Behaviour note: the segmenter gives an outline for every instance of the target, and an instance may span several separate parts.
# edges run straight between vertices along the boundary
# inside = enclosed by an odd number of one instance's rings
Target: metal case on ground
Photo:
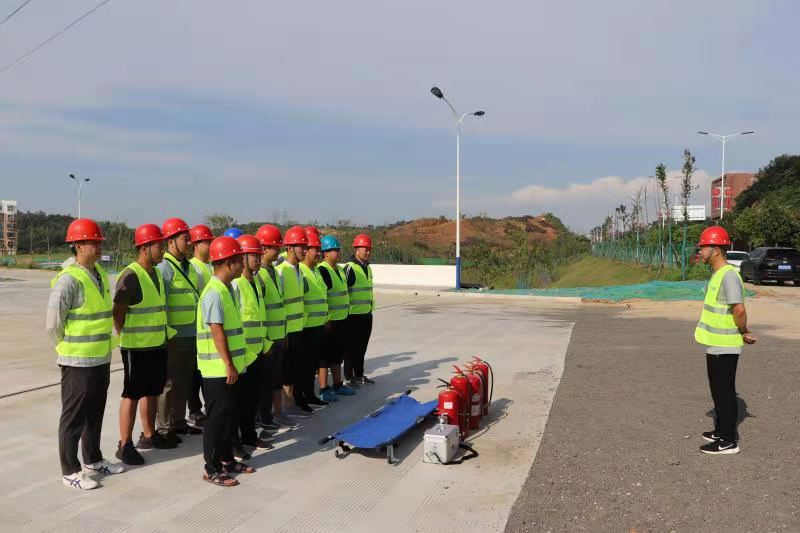
[[[450,462],[455,456],[459,448],[459,426],[439,423],[426,431],[424,435],[424,443],[423,462],[437,464],[445,464]]]

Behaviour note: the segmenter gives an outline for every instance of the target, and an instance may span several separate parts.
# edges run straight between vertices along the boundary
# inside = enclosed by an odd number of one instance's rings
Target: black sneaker
[[[172,430],[165,432],[159,432],[159,436],[163,439],[171,443],[174,443],[176,446],[182,443],[182,439]]]
[[[304,402],[296,402],[296,406],[301,410],[306,413],[311,413],[314,411],[310,406],[309,404],[303,401]]]
[[[375,381],[370,379],[366,376],[361,376],[357,378],[356,377],[356,381],[361,384],[375,384]]]
[[[314,395],[312,395],[305,398],[307,404],[314,406],[314,405],[319,406],[328,406],[329,404],[330,403],[319,398]]]
[[[244,448],[242,445],[235,445],[233,448],[233,454],[236,460],[241,461],[249,459],[252,457]]]
[[[202,429],[198,427],[193,427],[187,424],[185,427],[175,430],[175,433],[181,435],[197,435],[202,434]]]
[[[702,438],[708,442],[714,442],[721,439],[719,435],[716,430],[712,431],[707,431],[702,433]]]
[[[270,422],[263,422],[260,424],[260,428],[264,431],[271,432],[279,431],[280,430],[282,426],[273,421],[268,421]]]
[[[123,446],[121,442],[118,443],[118,449],[114,455],[123,463],[127,465],[141,465],[145,463],[145,461],[141,454],[137,451],[132,442],[129,441]]]
[[[165,440],[158,432],[154,432],[150,438],[146,437],[142,432],[136,446],[136,448],[144,450],[147,449],[173,449],[177,447],[177,443]]]
[[[700,451],[707,454],[738,454],[740,450],[737,442],[729,442],[721,439],[709,443],[700,447]]]

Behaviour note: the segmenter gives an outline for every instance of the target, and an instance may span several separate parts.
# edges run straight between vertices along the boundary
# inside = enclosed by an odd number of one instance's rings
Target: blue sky
[[[75,212],[75,186],[66,177],[71,172],[93,179],[84,190],[84,214],[136,224],[179,215],[194,224],[211,212],[225,212],[244,221],[273,219],[283,212],[296,219],[328,221],[344,218],[367,224],[424,216],[454,215],[454,130],[448,108],[428,92],[438,84],[460,111],[486,109],[486,117],[466,120],[461,180],[464,212],[499,216],[552,211],[577,231],[586,231],[643,186],[659,161],[677,174],[685,147],[697,156],[699,190],[693,202],[708,202],[708,179],[719,172],[720,146],[712,139],[694,134],[697,129],[725,132],[755,129],[758,134],[729,143],[727,170],[756,170],[780,153],[797,153],[800,76],[795,57],[798,44],[793,21],[800,19],[800,5],[790,1],[626,2],[406,2],[396,5],[367,1],[288,5],[245,0],[222,4],[205,0],[114,0],[48,47],[0,77],[0,197],[19,200],[20,209]],[[0,28],[0,65],[5,65],[96,4],[97,0],[36,0]],[[16,8],[17,0],[0,0],[0,16]]]

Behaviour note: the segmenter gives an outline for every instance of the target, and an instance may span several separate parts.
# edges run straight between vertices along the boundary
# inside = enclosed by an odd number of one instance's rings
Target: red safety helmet
[[[299,226],[295,226],[286,231],[283,240],[283,244],[287,246],[294,245],[308,245],[308,239],[304,228]]]
[[[307,231],[308,246],[310,247],[314,247],[321,248],[322,244],[321,243],[320,237],[318,233],[308,233]]]
[[[180,233],[186,232],[190,231],[188,224],[183,220],[179,218],[175,217],[176,218],[170,218],[165,221],[162,226],[162,233],[164,238],[168,239]]]
[[[202,224],[198,224],[189,230],[191,238],[191,243],[196,243],[206,241],[210,241],[214,239],[214,236],[211,230],[208,226]]]
[[[370,237],[366,234],[358,234],[354,239],[353,243],[353,247],[356,248],[361,247],[372,248],[372,241]]]
[[[282,236],[279,228],[271,224],[265,224],[260,227],[256,233],[256,237],[263,246],[282,246]]]
[[[222,236],[214,239],[211,244],[209,252],[211,261],[214,262],[224,260],[237,255],[241,255],[244,253],[240,244],[234,239],[228,236]]]
[[[236,239],[240,245],[244,254],[253,253],[261,254],[263,251],[262,246],[260,242],[255,236],[249,235],[242,235]]]
[[[105,240],[105,239],[99,226],[95,221],[87,218],[82,218],[72,221],[67,229],[65,241],[68,243],[84,241],[92,241],[97,242]]]
[[[319,235],[319,233],[318,229],[314,226],[307,226],[304,228],[307,235],[312,233],[318,235]]]
[[[134,243],[136,247],[142,246],[158,241],[163,241],[164,237],[159,227],[154,224],[144,224],[135,229]]]
[[[731,240],[726,230],[720,226],[712,226],[705,229],[702,233],[697,246],[725,246],[731,244]]]

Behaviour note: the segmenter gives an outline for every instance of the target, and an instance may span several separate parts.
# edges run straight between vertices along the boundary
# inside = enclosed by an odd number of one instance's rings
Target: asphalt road
[[[583,305],[579,313],[565,360],[565,368],[535,461],[508,522],[506,531],[800,531],[800,445],[800,418],[798,411],[800,368],[797,358],[798,342],[776,337],[782,330],[761,323],[759,344],[747,348],[739,363],[737,386],[740,397],[740,455],[710,457],[699,452],[701,432],[713,428],[703,349],[693,342],[694,315],[682,321],[661,317],[637,317],[634,311],[599,305]]]

